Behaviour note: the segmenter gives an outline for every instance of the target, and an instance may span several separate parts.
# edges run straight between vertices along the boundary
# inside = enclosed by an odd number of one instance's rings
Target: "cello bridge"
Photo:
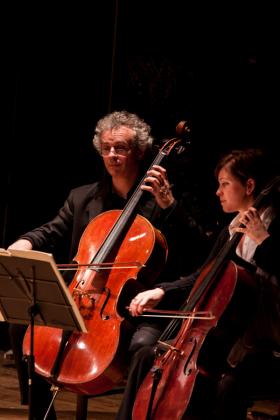
[[[84,298],[86,297],[92,301],[94,301],[95,300],[93,296],[96,292],[95,290],[91,290],[83,291],[77,288],[74,288],[72,294],[74,298],[77,297],[80,299]]]

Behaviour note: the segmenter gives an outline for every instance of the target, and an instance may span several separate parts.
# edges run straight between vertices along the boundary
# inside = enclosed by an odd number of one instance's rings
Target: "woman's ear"
[[[253,178],[249,178],[247,181],[247,194],[249,195],[253,195],[255,188],[256,184],[254,179]]]

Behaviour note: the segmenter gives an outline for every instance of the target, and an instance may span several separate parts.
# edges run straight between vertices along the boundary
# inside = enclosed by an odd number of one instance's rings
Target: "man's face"
[[[104,131],[101,135],[101,153],[105,167],[109,174],[113,177],[130,177],[137,173],[139,168],[139,162],[142,157],[141,155],[134,146],[134,142],[135,132],[131,129],[124,126]]]

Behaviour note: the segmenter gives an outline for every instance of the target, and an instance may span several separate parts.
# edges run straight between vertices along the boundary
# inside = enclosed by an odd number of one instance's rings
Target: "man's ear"
[[[144,151],[138,150],[137,153],[137,160],[141,161],[142,160],[143,160],[145,153]]]
[[[253,178],[249,178],[247,181],[247,194],[249,195],[253,194],[253,193],[255,189],[256,183],[254,179]]]

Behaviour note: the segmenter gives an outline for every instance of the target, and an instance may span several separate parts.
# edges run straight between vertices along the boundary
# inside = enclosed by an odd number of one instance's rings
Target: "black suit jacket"
[[[71,190],[69,195],[53,220],[21,236],[21,237],[31,241],[34,249],[53,252],[61,241],[69,243],[69,259],[72,260],[76,255],[81,236],[89,222],[102,212],[114,209],[122,209],[125,205],[127,201],[120,198],[110,190],[105,195],[100,194],[100,183],[96,183],[82,186]],[[144,193],[136,208],[136,212],[149,220],[155,227],[161,231],[167,240],[168,248],[168,260],[162,276],[163,281],[172,281],[182,275],[192,272],[204,258],[202,242],[205,240],[200,228],[182,205],[176,200],[170,208],[163,210],[157,205],[152,195],[148,193]]]

